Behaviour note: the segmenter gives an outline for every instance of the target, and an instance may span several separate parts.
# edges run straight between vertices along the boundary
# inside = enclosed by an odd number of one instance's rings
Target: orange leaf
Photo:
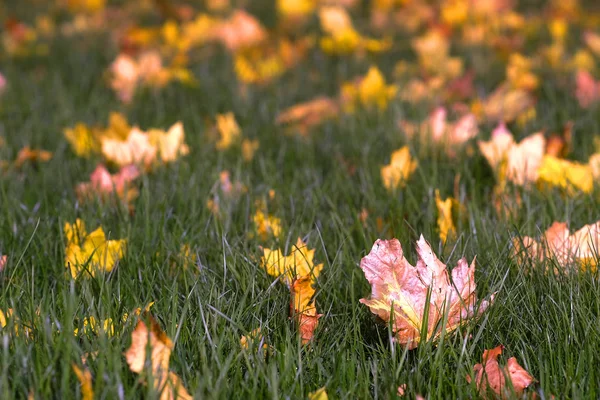
[[[474,279],[475,261],[469,266],[464,258],[459,261],[457,267],[452,270],[452,283],[445,265],[437,259],[430,246],[421,235],[417,243],[418,260],[416,266],[412,266],[405,258],[400,243],[397,239],[376,241],[370,253],[361,260],[360,266],[372,287],[371,299],[361,299],[360,302],[368,306],[372,312],[385,321],[393,320],[393,330],[397,341],[411,349],[417,347],[421,338],[421,328],[425,325],[427,339],[436,338],[441,334],[440,327],[446,316],[445,331],[450,333],[468,320],[483,312],[489,305],[489,301],[482,301],[476,314],[477,297],[475,292],[476,286]],[[428,317],[424,325],[425,312],[428,307]],[[427,305],[428,294],[430,298]]]
[[[135,329],[132,333],[132,343],[129,349],[124,354],[127,362],[131,371],[139,374],[147,367],[149,367],[149,372],[152,376],[153,388],[160,393],[160,400],[182,399],[186,400],[194,398],[187,391],[183,385],[180,378],[174,373],[169,371],[169,363],[171,352],[174,346],[172,342],[153,318],[149,316],[151,326],[149,330],[143,319],[139,321]],[[151,364],[147,366],[146,361],[147,357],[146,350],[150,349],[150,358]]]
[[[591,264],[593,270],[596,270],[596,257],[600,248],[600,221],[593,224],[586,225],[571,235],[566,223],[555,222],[547,229],[539,240],[526,236],[521,239],[515,238],[513,242],[516,254],[524,250],[528,257],[542,261],[554,256],[559,264],[564,267],[574,263],[586,264],[587,263]]]
[[[476,376],[476,384],[479,392],[485,398],[491,398],[486,395],[491,391],[498,395],[504,399],[513,397],[513,393],[518,397],[522,396],[526,388],[530,386],[535,380],[528,372],[519,365],[515,357],[511,357],[504,368],[499,366],[498,359],[505,347],[501,345],[489,350],[485,350],[483,354],[483,364],[476,364],[473,369]],[[467,376],[467,381],[471,383],[471,376]]]
[[[94,396],[92,380],[92,376],[90,372],[87,368],[79,368],[74,362],[72,365],[73,370],[77,377],[81,385],[81,392],[83,400],[93,400]]]
[[[298,104],[284,110],[277,115],[276,120],[276,124],[281,125],[286,125],[295,128],[301,135],[306,135],[310,129],[320,124],[324,121],[336,117],[340,110],[337,102],[330,98],[325,96],[320,96],[312,100]]]

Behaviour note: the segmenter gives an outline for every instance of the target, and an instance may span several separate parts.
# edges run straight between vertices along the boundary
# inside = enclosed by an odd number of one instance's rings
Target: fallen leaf
[[[534,110],[535,101],[532,95],[527,91],[523,89],[519,89],[511,88],[508,84],[503,84],[496,89],[491,95],[486,98],[483,104],[483,112],[486,119],[491,122],[510,122],[524,115],[532,109]]]
[[[445,244],[449,236],[454,237],[456,234],[456,228],[454,222],[452,211],[454,203],[457,201],[451,197],[444,200],[441,199],[439,192],[436,188],[435,195],[435,201],[438,214],[437,221],[439,232],[440,240]]]
[[[271,215],[266,214],[266,211],[258,209],[253,217],[253,221],[256,229],[257,234],[264,240],[268,239],[270,237],[278,237],[281,232],[281,219]]]
[[[384,185],[389,191],[393,191],[397,189],[405,186],[408,180],[417,167],[418,165],[417,160],[412,160],[408,146],[405,146],[392,153],[390,164],[385,166],[381,167],[381,177]]]
[[[318,321],[322,314],[318,314],[313,299],[315,292],[313,284],[316,279],[315,275],[310,273],[295,279],[294,279],[290,287],[291,296],[290,309],[290,313],[296,322],[299,330],[302,343],[306,344],[313,338],[314,332],[318,325]]]
[[[242,142],[242,157],[245,162],[251,162],[253,159],[256,152],[259,148],[260,144],[258,140],[243,139]]]
[[[132,334],[132,342],[130,347],[124,354],[128,365],[131,371],[140,375],[146,368],[151,375],[153,387],[156,391],[160,393],[160,400],[182,399],[187,400],[192,400],[193,398],[187,391],[183,385],[180,378],[173,372],[169,371],[170,356],[174,346],[172,342],[162,330],[152,316],[148,315],[148,319],[150,323],[150,330],[142,319],[139,320]],[[150,365],[147,364],[147,358],[150,358]],[[148,348],[150,354],[145,353]]]
[[[581,108],[588,108],[592,105],[600,100],[600,81],[595,80],[593,76],[588,71],[580,70],[576,72],[576,79],[575,96]]]
[[[376,107],[383,111],[387,108],[389,101],[396,96],[398,89],[397,85],[387,85],[384,77],[380,70],[376,67],[372,66],[364,77],[360,77],[353,82],[344,83],[341,88],[341,92],[340,96],[343,107],[347,112],[353,112],[360,106],[367,108]]]
[[[594,272],[597,266],[597,258],[600,247],[600,221],[593,224],[586,225],[574,233],[570,234],[567,224],[560,222],[555,222],[547,229],[539,240],[526,236],[520,239],[518,238],[513,239],[515,254],[520,254],[523,252],[528,257],[536,260],[543,261],[549,258],[555,258],[559,265],[563,267],[567,267],[573,264],[578,264],[583,268],[589,265]]]
[[[241,130],[232,111],[225,114],[218,114],[216,117],[216,130],[219,135],[219,139],[216,144],[217,150],[225,150],[231,147],[239,141],[241,137]]]
[[[326,120],[336,117],[339,113],[339,106],[337,102],[329,97],[320,96],[312,100],[295,105],[280,112],[276,118],[276,124],[281,125],[285,125],[296,130],[303,135],[307,135],[309,130],[319,125]]]
[[[102,331],[109,337],[115,336],[115,329],[113,321],[110,317],[100,322],[93,316],[91,316],[84,318],[83,323],[83,328],[82,330],[84,334],[89,334],[100,335]],[[79,335],[79,329],[75,327],[74,331],[74,335],[77,336]]]
[[[35,163],[48,162],[53,156],[52,152],[44,150],[40,150],[32,149],[28,146],[24,146],[18,153],[13,165],[17,168],[21,168],[24,164],[28,162]]]
[[[81,385],[81,395],[83,400],[93,400],[94,398],[93,385],[92,380],[92,376],[90,372],[87,368],[79,368],[76,363],[72,363],[72,368],[75,374]]]
[[[371,299],[361,299],[360,302],[368,306],[372,312],[386,322],[393,319],[393,332],[397,341],[411,349],[417,347],[421,339],[421,328],[425,325],[424,337],[428,340],[440,337],[442,324],[445,320],[445,332],[452,332],[468,320],[481,314],[489,305],[489,301],[481,301],[477,308],[476,284],[474,280],[475,260],[469,266],[464,258],[459,261],[457,267],[452,270],[452,282],[450,282],[446,266],[437,259],[429,245],[422,236],[417,242],[418,261],[415,268],[404,257],[401,245],[397,239],[376,241],[370,253],[361,260],[360,266],[372,288]],[[424,325],[425,312],[428,307],[428,319]],[[425,303],[430,294],[429,304]]]
[[[497,347],[489,350],[485,350],[483,354],[483,364],[476,364],[473,368],[475,376],[475,383],[480,394],[485,398],[496,398],[488,395],[492,392],[504,399],[513,398],[514,396],[521,397],[525,391],[535,380],[528,372],[519,365],[515,357],[509,358],[506,366],[501,367],[498,362],[498,358],[502,353],[504,346],[501,345]],[[466,379],[470,383],[472,379],[469,374]]]
[[[263,249],[263,256],[261,260],[261,265],[269,275],[277,278],[281,278],[289,288],[295,280],[311,275],[316,279],[319,275],[323,267],[323,264],[314,265],[314,261],[315,249],[309,250],[308,245],[298,238],[297,242],[293,247],[290,255],[284,256],[280,249],[271,250],[267,248]]]
[[[322,387],[322,388],[308,394],[308,400],[328,400],[328,396],[326,391],[326,387]]]
[[[88,265],[88,271],[93,277],[99,271],[110,272],[124,255],[127,239],[115,240],[107,240],[102,227],[99,227],[89,235],[86,231],[84,222],[80,219],[77,219],[75,224],[65,223],[64,230],[67,241],[65,252],[65,265],[70,271],[72,277],[75,278],[79,277],[83,271],[85,266]]]
[[[566,190],[572,194],[576,189],[585,193],[589,193],[593,190],[594,182],[594,178],[592,168],[589,164],[583,164],[563,159],[548,155],[545,155],[538,170],[538,182],[543,186],[551,186],[559,187]]]
[[[0,255],[0,273],[4,270],[7,264],[8,258],[8,256],[6,255]]]
[[[255,17],[248,13],[242,10],[235,10],[231,16],[214,27],[212,34],[213,38],[224,45],[229,51],[234,52],[239,50],[257,45],[266,40],[268,35],[265,29]]]
[[[117,174],[111,175],[104,165],[99,164],[90,176],[90,181],[78,184],[76,188],[77,197],[81,200],[87,200],[94,197],[98,197],[101,199],[106,199],[107,195],[114,193],[122,200],[126,203],[128,203],[136,198],[138,194],[136,189],[131,187],[131,183],[141,175],[139,169],[133,165],[122,167]]]
[[[248,350],[252,347],[256,347],[256,349],[262,351],[264,356],[266,357],[267,353],[270,349],[270,347],[265,341],[265,339],[261,331],[261,328],[256,328],[247,335],[242,335],[240,339],[240,345],[243,349]]]
[[[517,144],[514,140],[511,134],[502,123],[494,130],[491,141],[479,141],[478,144],[480,150],[496,174],[499,182],[502,186],[508,181],[520,186],[526,186],[537,181],[539,174],[539,169],[544,156],[546,140],[541,133],[534,134],[527,137]]]

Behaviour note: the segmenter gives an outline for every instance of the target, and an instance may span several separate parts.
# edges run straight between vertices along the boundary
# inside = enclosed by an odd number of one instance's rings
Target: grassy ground
[[[395,101],[386,112],[362,112],[317,127],[309,139],[285,135],[273,123],[277,111],[320,94],[336,95],[340,83],[366,71],[371,62],[388,72],[409,47],[400,41],[397,52],[360,61],[329,58],[317,51],[273,86],[249,89],[247,98],[240,97],[232,66],[225,52],[189,66],[201,85],[193,89],[173,84],[158,92],[140,91],[130,106],[121,105],[101,77],[117,52],[99,36],[54,40],[48,56],[23,59],[3,58],[0,67],[11,87],[0,99],[0,134],[7,142],[0,150],[0,158],[11,159],[24,144],[54,151],[51,162],[7,172],[0,177],[0,253],[10,255],[6,269],[0,273],[0,310],[10,308],[31,330],[34,338],[2,332],[0,351],[0,398],[25,398],[31,390],[37,398],[75,398],[81,391],[71,367],[84,353],[99,352],[89,363],[97,398],[139,398],[153,395],[129,369],[122,354],[130,345],[133,322],[116,323],[116,335],[73,335],[86,316],[119,321],[123,314],[154,300],[152,312],[175,344],[170,366],[198,398],[300,398],[325,385],[330,398],[394,398],[399,385],[406,382],[409,393],[419,393],[431,398],[473,398],[477,390],[465,380],[485,349],[502,344],[539,382],[538,393],[563,398],[600,398],[600,323],[600,285],[597,273],[545,274],[541,265],[529,274],[510,255],[510,239],[518,234],[536,235],[557,219],[578,227],[598,220],[598,193],[568,198],[554,191],[522,192],[523,202],[515,218],[499,219],[490,201],[495,178],[482,156],[461,154],[455,160],[405,139],[395,127],[399,115],[421,120],[429,111]],[[390,330],[358,302],[371,291],[358,264],[377,238],[398,237],[412,262],[417,258],[412,245],[421,232],[446,264],[453,266],[460,257],[477,258],[478,294],[483,297],[497,291],[496,302],[482,318],[435,343],[426,343],[411,352],[392,344]],[[184,123],[190,155],[143,178],[133,216],[120,207],[76,201],[74,185],[87,180],[99,159],[77,159],[62,136],[62,130],[78,121],[105,125],[109,111],[120,111],[141,127],[166,127],[180,119]],[[259,268],[260,246],[290,248],[298,236],[305,238],[325,265],[318,282],[316,305],[323,314],[312,345],[302,346],[288,317],[289,291]],[[101,224],[111,238],[128,238],[127,254],[112,273],[74,281],[65,274],[63,224],[81,217],[91,229]],[[574,158],[586,160],[600,122],[596,111],[583,111],[549,80],[539,90],[538,117],[524,126],[510,127],[518,138],[542,128],[558,131],[568,120],[575,122]],[[245,136],[260,139],[260,150],[250,165],[243,163],[236,153],[216,153],[207,138],[207,120],[224,111],[234,111]],[[442,247],[437,232],[434,191],[437,187],[444,197],[452,194],[455,175],[460,174],[459,194],[468,202],[456,245]],[[420,164],[407,187],[392,195],[383,188],[379,167],[389,161],[390,151],[408,143]],[[224,168],[249,188],[226,217],[217,220],[204,205]],[[251,236],[255,199],[265,198],[271,188],[277,193],[269,211],[282,219],[283,236],[267,243]],[[268,358],[240,349],[239,337],[260,326],[275,351]],[[195,267],[185,270],[170,265],[182,243],[190,243],[198,259]],[[371,215],[364,227],[358,218],[362,207]],[[341,157],[357,168],[351,176]],[[374,221],[378,216],[386,221],[381,232]],[[483,126],[481,136],[487,138],[492,126]],[[490,77],[490,88],[502,78]]]

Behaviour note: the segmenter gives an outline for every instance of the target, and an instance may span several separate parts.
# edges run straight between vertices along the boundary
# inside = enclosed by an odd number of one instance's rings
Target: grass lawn
[[[526,38],[506,50],[487,43],[466,45],[459,27],[446,24],[451,56],[462,59],[463,73],[474,72],[474,90],[460,100],[442,95],[413,100],[409,79],[427,75],[410,41],[444,22],[424,22],[412,33],[393,25],[378,32],[370,27],[371,3],[365,2],[350,9],[354,26],[365,36],[392,38],[391,48],[375,53],[362,49],[335,56],[321,48],[318,8],[299,27],[288,28],[271,1],[249,2],[243,7],[262,22],[270,38],[316,36],[299,60],[270,81],[245,84],[234,66],[237,53],[216,42],[186,49],[187,58],[181,65],[191,73],[195,83],[172,81],[158,88],[139,85],[129,103],[121,101],[110,85],[109,67],[123,48],[115,38],[118,25],[133,21],[140,26],[162,26],[170,15],[156,6],[143,12],[145,1],[109,1],[105,9],[121,9],[131,13],[69,35],[62,29],[81,13],[57,2],[11,0],[0,6],[5,27],[0,54],[0,72],[7,82],[0,99],[0,211],[0,253],[9,256],[0,274],[0,309],[8,316],[0,334],[0,398],[82,398],[82,388],[71,365],[75,364],[92,372],[95,398],[160,398],[148,380],[149,372],[132,373],[123,354],[130,347],[137,320],[132,313],[154,301],[149,311],[174,344],[169,366],[195,398],[303,398],[324,386],[330,399],[397,398],[398,386],[405,384],[408,398],[478,398],[477,384],[466,381],[485,350],[505,345],[501,365],[512,355],[537,380],[526,393],[544,398],[600,398],[600,282],[597,269],[562,265],[554,256],[541,260],[513,256],[513,238],[537,237],[556,221],[567,222],[572,231],[600,220],[600,191],[507,183],[500,194],[499,177],[479,149],[477,140],[488,140],[500,119],[477,114],[478,135],[450,151],[418,135],[409,137],[397,121],[424,122],[435,107],[464,103],[472,111],[507,78],[505,71],[511,53],[521,53],[534,60],[531,70],[539,84],[527,88],[536,114],[506,122],[516,141],[541,130],[547,138],[573,123],[565,158],[585,164],[594,151],[600,128],[598,103],[583,108],[573,95],[575,67],[545,62],[544,48],[559,41],[546,29],[547,18],[563,18],[567,27],[565,60],[586,47],[581,38],[584,31],[598,32],[595,6],[582,3],[576,17],[548,2],[515,6],[513,13],[533,19],[530,28],[516,28],[512,35]],[[379,321],[359,299],[370,297],[371,289],[359,264],[377,239],[398,238],[410,263],[416,263],[415,243],[422,234],[442,262],[452,269],[461,257],[476,261],[477,296],[482,299],[496,293],[494,302],[484,313],[436,340],[424,341],[414,350],[394,342],[393,324]],[[81,199],[74,188],[87,181],[99,162],[118,170],[100,151],[80,158],[65,138],[63,131],[81,121],[88,126],[107,126],[110,112],[121,112],[133,127],[166,129],[181,120],[189,153],[144,171],[134,185],[139,194],[128,206],[112,199]],[[325,264],[315,284],[314,303],[322,316],[310,342],[303,345],[290,312],[290,290],[266,272],[261,263],[264,247],[289,253],[299,236],[315,251],[315,263]],[[352,110],[343,105],[334,118],[326,119],[302,135],[274,122],[284,109],[322,95],[337,99],[343,84],[363,75],[374,65],[398,91],[381,107],[359,101]],[[84,220],[89,233],[101,225],[108,239],[127,239],[126,249],[112,271],[91,273],[92,264],[82,263],[80,276],[72,278],[65,264],[67,243],[64,224]],[[245,139],[261,143],[252,160],[243,160],[239,143],[222,150],[215,148],[215,117],[232,111]],[[406,145],[419,167],[395,190],[387,190],[379,172],[394,151]],[[454,237],[443,243],[439,235],[435,191],[460,203]],[[259,209],[280,220],[281,233],[261,235],[253,219]],[[50,161],[14,163],[24,145],[53,152]],[[269,351],[241,347],[240,338],[260,327]],[[219,174],[226,170],[246,188],[232,197],[224,196]],[[14,38],[16,20],[37,32],[37,39],[24,43]],[[208,12],[203,1],[191,2],[193,10],[226,17],[230,11]],[[53,31],[44,33],[37,16],[53,21]],[[599,56],[588,50],[594,64],[589,70],[598,77]],[[506,204],[518,201],[512,213],[499,212]],[[173,60],[173,53],[157,45],[164,59]],[[408,67],[403,74],[397,65],[402,59]],[[189,255],[181,256],[182,245],[189,245]],[[218,213],[206,205],[218,200]],[[8,49],[15,41],[24,51]]]

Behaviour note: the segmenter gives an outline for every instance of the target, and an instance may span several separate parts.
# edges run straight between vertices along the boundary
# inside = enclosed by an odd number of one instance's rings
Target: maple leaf
[[[76,155],[83,157],[88,157],[93,153],[99,151],[99,144],[91,129],[82,123],[78,123],[72,128],[68,128],[64,129],[64,135],[71,146]]]
[[[265,29],[255,17],[248,13],[242,10],[235,10],[229,18],[219,23],[213,27],[211,37],[215,40],[223,44],[229,51],[234,52],[257,45],[266,40],[268,35]]]
[[[245,162],[251,162],[253,159],[256,152],[259,148],[260,144],[258,140],[243,139],[241,148],[242,150],[242,158],[243,158]]]
[[[478,144],[480,150],[496,174],[502,187],[508,181],[520,186],[526,186],[534,182],[538,179],[540,166],[543,160],[546,141],[541,132],[527,137],[517,144],[514,140],[511,134],[502,123],[493,131],[491,141],[479,141]]]
[[[387,85],[384,77],[380,70],[376,67],[372,66],[364,77],[360,77],[353,82],[343,84],[341,90],[341,101],[346,111],[353,113],[358,105],[368,108],[375,106],[382,110],[387,108],[389,101],[395,97],[398,89],[397,85]]]
[[[578,70],[576,76],[576,80],[575,95],[581,108],[589,108],[593,104],[600,101],[600,81],[595,80],[593,76],[588,71]]]
[[[328,400],[328,396],[326,391],[326,387],[322,387],[315,391],[308,394],[308,400]]]
[[[93,400],[94,398],[93,384],[92,380],[92,376],[90,372],[87,368],[80,368],[77,364],[73,363],[72,368],[75,374],[81,385],[81,394],[83,400]]]
[[[102,227],[99,227],[89,235],[86,231],[84,222],[80,219],[77,219],[75,224],[65,223],[64,230],[67,241],[65,252],[65,265],[70,271],[72,277],[77,278],[83,270],[85,265],[89,265],[89,272],[93,276],[99,271],[111,272],[118,261],[123,257],[127,241],[126,239],[116,240],[107,240]]]
[[[495,398],[495,396],[487,396],[491,392],[503,399],[513,398],[514,396],[521,397],[525,391],[535,380],[528,372],[519,365],[515,357],[508,358],[506,366],[501,367],[498,362],[498,358],[502,353],[504,346],[501,345],[489,350],[485,350],[483,354],[483,364],[476,364],[473,368],[475,376],[475,383],[480,394],[485,398]],[[469,374],[466,379],[470,383],[472,378]]]
[[[311,275],[315,278],[318,277],[323,267],[323,264],[314,265],[314,259],[315,249],[309,250],[308,245],[298,238],[289,256],[284,256],[280,249],[271,250],[267,248],[263,249],[263,256],[261,260],[261,265],[269,275],[279,278],[280,277],[289,288],[295,280],[305,276]]]
[[[125,140],[109,138],[103,138],[101,142],[101,150],[104,157],[110,162],[118,166],[124,166],[134,164],[148,166],[156,159],[157,149],[151,144],[149,135],[137,127],[134,127],[129,133]]]
[[[95,335],[99,335],[102,332],[111,338],[115,333],[115,329],[113,321],[110,317],[100,322],[93,316],[84,318],[83,323],[83,328],[82,330],[85,335],[91,333]],[[75,327],[74,332],[75,336],[79,335],[79,329]]]
[[[393,191],[400,187],[404,187],[409,178],[415,170],[418,164],[417,161],[411,159],[410,151],[407,145],[392,153],[390,164],[385,166],[381,167],[381,176],[384,185],[389,191]]]
[[[535,111],[535,100],[529,92],[523,89],[513,88],[508,84],[504,83],[497,88],[491,95],[486,98],[483,104],[483,112],[485,117],[492,122],[510,122],[520,117],[525,116],[532,110]]]
[[[435,195],[435,200],[436,206],[438,213],[437,222],[439,231],[439,235],[442,242],[444,244],[450,235],[452,237],[456,235],[456,229],[453,218],[452,211],[454,204],[457,203],[454,198],[450,197],[444,200],[441,199],[439,192],[436,188]]]
[[[489,301],[481,301],[476,313],[477,298],[475,293],[476,285],[474,280],[475,260],[469,266],[463,257],[452,271],[452,282],[450,282],[446,266],[437,259],[430,246],[421,235],[417,243],[418,260],[416,266],[412,266],[405,258],[400,243],[397,239],[387,240],[377,239],[370,253],[361,260],[360,266],[372,287],[371,299],[361,299],[360,302],[368,306],[372,312],[385,321],[393,320],[393,330],[396,340],[410,349],[417,347],[421,339],[421,330],[424,326],[427,340],[437,338],[441,333],[442,324],[446,316],[445,331],[451,332],[470,319],[482,313],[489,305]],[[428,320],[424,321],[426,310],[428,308]],[[426,304],[429,296],[429,304]]]
[[[252,347],[254,347],[262,352],[263,356],[266,357],[269,352],[273,350],[266,342],[260,328],[256,328],[247,335],[242,335],[240,339],[240,345],[243,349],[248,350]]]
[[[524,251],[528,257],[542,261],[548,258],[554,257],[560,266],[566,267],[575,263],[584,267],[588,264],[594,272],[596,269],[598,252],[600,248],[600,220],[598,222],[584,226],[571,235],[566,223],[555,222],[547,229],[539,240],[526,236],[521,239],[515,238],[513,242],[515,254],[519,254]]]
[[[290,313],[296,322],[298,327],[302,343],[306,344],[313,338],[314,332],[318,325],[318,321],[322,314],[318,314],[313,301],[315,290],[312,285],[316,278],[310,273],[299,278],[294,279],[290,287],[291,296],[290,307]]]
[[[8,256],[6,255],[0,255],[0,273],[3,271],[7,264],[8,260]]]
[[[238,142],[241,136],[241,130],[232,111],[224,114],[218,114],[216,117],[216,124],[215,129],[219,135],[219,139],[216,145],[217,150],[225,150],[229,148]]]
[[[133,200],[137,197],[138,193],[136,189],[130,187],[131,182],[138,178],[140,174],[139,169],[133,165],[122,167],[117,174],[111,175],[104,165],[99,164],[90,176],[90,181],[78,184],[76,188],[76,193],[80,200],[87,200],[96,196],[104,199],[110,194],[115,193],[119,198],[127,203]]]
[[[565,189],[571,193],[575,188],[586,193],[590,193],[593,189],[594,178],[592,169],[590,165],[578,163],[548,155],[543,157],[542,162],[538,170],[538,182],[543,185],[556,186]]]
[[[44,150],[31,149],[29,146],[26,146],[20,149],[14,162],[14,166],[17,168],[21,168],[24,164],[28,162],[35,163],[48,162],[53,156],[52,152]]]
[[[260,209],[258,209],[253,217],[253,221],[255,225],[258,235],[264,240],[268,239],[270,236],[277,237],[281,234],[281,219],[271,215],[266,214],[266,212]]]
[[[447,110],[443,107],[437,107],[430,115],[428,119],[422,124],[416,126],[406,121],[400,121],[399,125],[406,133],[411,138],[418,134],[421,136],[431,140],[435,143],[443,144],[449,146],[457,146],[462,144],[476,136],[478,132],[477,122],[474,114],[468,113],[462,116],[453,123],[448,123],[447,118]]]
[[[320,96],[312,100],[295,105],[280,112],[276,118],[276,124],[281,125],[285,125],[294,129],[303,135],[307,135],[310,129],[319,125],[324,121],[336,117],[339,113],[339,104],[334,100],[325,96]]]
[[[177,122],[171,126],[167,132],[157,129],[151,129],[148,133],[150,143],[156,148],[158,156],[163,163],[167,163],[175,161],[180,156],[184,156],[189,154],[189,149],[185,142],[185,134],[182,122]]]
[[[170,357],[174,346],[172,342],[162,330],[152,316],[148,315],[150,326],[150,330],[142,319],[139,320],[132,334],[132,342],[130,347],[124,354],[125,357],[131,371],[140,374],[147,368],[150,375],[151,373],[153,388],[160,393],[160,400],[173,400],[177,399],[192,400],[193,398],[187,391],[183,385],[179,376],[169,370]],[[150,359],[150,366],[146,362],[148,356]],[[146,354],[147,348],[151,354]]]

